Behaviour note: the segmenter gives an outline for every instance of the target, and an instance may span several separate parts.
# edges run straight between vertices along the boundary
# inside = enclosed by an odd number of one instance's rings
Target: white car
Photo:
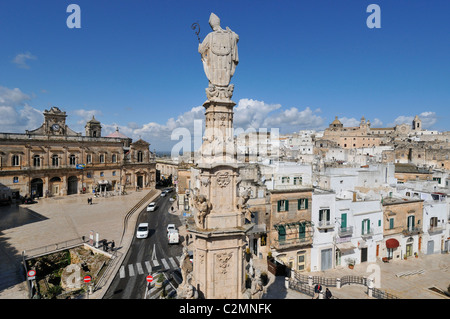
[[[155,202],[151,202],[147,207],[147,212],[154,211],[155,211],[156,207],[156,203]]]
[[[161,197],[165,197],[167,193],[164,191],[162,191],[160,195]]]
[[[149,231],[148,227],[148,223],[140,223],[138,226],[136,234],[137,239],[138,238],[147,238],[148,236]]]
[[[179,235],[178,230],[174,229],[172,229],[168,231],[168,240],[169,244],[178,244],[179,242]]]
[[[176,230],[176,228],[175,224],[168,224],[167,229],[167,233],[172,230]]]

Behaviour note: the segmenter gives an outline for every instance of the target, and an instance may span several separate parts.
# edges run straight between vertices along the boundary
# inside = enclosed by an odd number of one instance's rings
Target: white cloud
[[[30,60],[35,60],[38,58],[29,52],[25,52],[27,53],[20,53],[16,55],[12,62],[16,64],[19,68],[28,69],[30,68],[28,64],[27,66],[27,61]]]
[[[26,94],[22,92],[19,88],[10,89],[2,86],[0,86],[0,105],[4,106],[7,105],[14,106],[23,104],[25,101],[30,100],[30,97]]]
[[[426,111],[419,114],[418,113],[419,118],[422,122],[422,128],[427,129],[431,128],[437,121],[437,116],[435,112]],[[389,126],[393,126],[403,124],[412,124],[412,122],[415,117],[416,116],[408,116],[402,115],[397,117],[394,121],[394,123],[389,124]]]
[[[0,131],[8,133],[23,133],[27,130],[38,128],[43,123],[43,116],[41,111],[34,108],[25,103],[26,101],[30,100],[30,97],[17,88],[11,89],[1,86],[0,87]]]
[[[300,130],[307,129],[317,129],[322,126],[324,122],[324,118],[314,114],[316,112],[311,110],[309,107],[301,111],[295,107],[291,107],[291,108],[283,111],[277,114],[275,114],[265,119],[264,124],[267,127],[276,127],[280,129],[280,133],[287,133]]]
[[[75,122],[79,125],[83,125],[83,128],[86,123],[87,122],[91,120],[93,116],[97,118],[95,119],[99,120],[98,117],[101,116],[103,113],[99,110],[93,110],[77,109],[79,110],[75,110],[74,109],[73,114],[82,118]]]
[[[257,130],[262,128],[270,130],[272,128],[279,128],[281,133],[286,133],[296,131],[303,129],[317,129],[324,124],[324,118],[317,114],[322,112],[320,109],[312,110],[308,107],[303,110],[293,107],[283,111],[281,104],[269,104],[262,101],[250,99],[241,99],[234,109],[233,124],[234,128],[246,130],[252,128]],[[203,106],[197,106],[174,118],[170,118],[163,124],[153,122],[149,122],[142,125],[132,122],[122,126],[114,124],[108,125],[102,123],[103,129],[102,135],[105,136],[113,132],[119,127],[119,131],[135,140],[141,138],[152,144],[151,149],[155,148],[159,150],[169,151],[180,140],[171,140],[171,136],[174,130],[182,128],[190,132],[191,139],[198,139],[194,135],[194,122],[199,119],[202,127],[201,133],[204,134],[204,126],[205,112]]]
[[[241,99],[238,103],[234,110],[233,124],[235,128],[239,127],[245,130],[250,127],[256,129],[256,130],[263,127],[265,119],[269,116],[270,113],[281,108],[281,104],[266,104],[266,102],[249,99]]]

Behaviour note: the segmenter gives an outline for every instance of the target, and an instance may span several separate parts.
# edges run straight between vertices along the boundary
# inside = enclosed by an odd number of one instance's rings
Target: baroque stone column
[[[193,281],[201,295],[206,298],[241,298],[245,289],[244,276],[244,248],[247,244],[246,235],[253,225],[244,223],[244,214],[238,192],[239,176],[233,133],[233,108],[235,104],[231,99],[234,88],[229,82],[234,73],[235,68],[238,62],[237,49],[238,36],[227,27],[224,31],[220,26],[220,19],[212,13],[209,22],[213,31],[207,35],[199,47],[205,71],[210,84],[206,90],[207,100],[203,105],[205,109],[205,132],[199,158],[196,163],[198,168],[197,185],[194,190],[194,219],[188,222],[188,230],[193,236],[194,254]]]

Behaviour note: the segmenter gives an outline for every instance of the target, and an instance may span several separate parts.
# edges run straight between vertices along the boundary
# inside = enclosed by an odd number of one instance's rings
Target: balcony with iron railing
[[[361,237],[364,238],[372,237],[374,233],[373,229],[363,229],[361,233]]]
[[[345,227],[339,227],[338,230],[338,234],[340,237],[351,236],[353,233],[353,226],[349,226]]]
[[[335,222],[334,221],[322,220],[323,221],[319,221],[316,225],[318,229],[329,229],[333,230],[335,226]]]
[[[403,228],[402,233],[405,236],[410,236],[420,234],[422,231],[422,229],[418,227],[413,227],[409,226],[411,227]]]
[[[428,233],[430,234],[434,234],[442,232],[445,228],[445,225],[439,223],[435,225],[430,225],[428,229]]]
[[[273,240],[272,244],[273,248],[278,249],[288,249],[296,247],[301,246],[311,245],[313,241],[313,236],[308,234],[305,234],[305,236],[298,236],[298,235],[294,237],[280,238]]]

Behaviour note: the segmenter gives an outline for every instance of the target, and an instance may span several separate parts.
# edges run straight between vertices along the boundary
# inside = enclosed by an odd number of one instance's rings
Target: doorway
[[[367,247],[365,248],[361,248],[361,262],[366,262],[367,260]]]
[[[43,197],[43,180],[39,178],[38,178],[31,180],[31,196],[34,197]]]
[[[68,178],[67,187],[67,195],[77,194],[78,192],[78,178],[75,176],[71,176]]]
[[[406,247],[406,257],[408,257],[412,256],[413,246],[412,244],[407,244]]]
[[[427,254],[433,254],[434,252],[434,242],[435,241],[431,240],[427,242]]]
[[[137,178],[137,187],[139,187],[139,189],[142,189],[144,184],[143,181],[143,177],[142,175],[138,175]]]
[[[332,249],[331,248],[327,249],[321,250],[321,271],[324,271],[332,268]]]

